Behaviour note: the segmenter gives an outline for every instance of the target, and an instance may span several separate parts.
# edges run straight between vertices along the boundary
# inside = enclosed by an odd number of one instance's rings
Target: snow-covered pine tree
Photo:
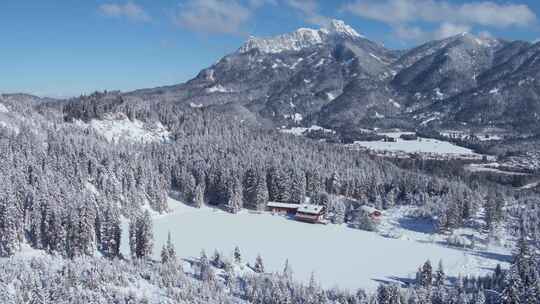
[[[310,279],[308,285],[308,289],[309,287],[310,292],[313,292],[320,288],[315,277],[315,273],[312,271],[310,275]]]
[[[238,213],[242,209],[243,205],[243,197],[242,193],[241,184],[238,179],[233,177],[228,184],[228,199],[225,206],[225,210],[233,214]]]
[[[473,304],[486,304],[485,290],[481,289],[474,295],[473,302],[474,300]]]
[[[284,267],[282,274],[283,277],[288,280],[292,280],[293,276],[293,271],[291,266],[289,263],[288,259],[286,259]]]
[[[291,178],[290,201],[292,203],[299,204],[303,204],[305,200],[306,192],[306,180],[305,175],[303,171],[299,172],[296,170],[291,170]]]
[[[258,273],[264,273],[264,266],[262,258],[260,254],[259,254],[256,259],[254,267],[254,271]]]
[[[326,189],[328,193],[333,194],[341,194],[341,191],[342,183],[340,175],[335,171],[334,171],[331,176],[327,181],[327,185]]]
[[[43,222],[42,233],[43,237],[42,239],[43,243],[43,247],[50,253],[59,253],[64,255],[68,253],[66,252],[67,234],[66,228],[62,222],[62,211],[59,205],[51,202],[46,205],[44,212],[45,213]]]
[[[434,280],[434,285],[438,287],[444,286],[445,281],[446,279],[446,275],[444,271],[442,260],[440,260],[438,264],[438,267],[435,273]]]
[[[222,259],[222,254],[216,249],[212,257],[212,263],[214,266],[214,267],[222,269],[222,267],[223,269],[225,264],[224,261]]]
[[[255,194],[254,203],[255,210],[262,211],[264,211],[268,202],[269,198],[268,189],[267,187],[266,176],[265,174],[261,174],[258,178],[257,183],[255,190]]]
[[[256,209],[255,196],[256,198],[256,188],[258,181],[258,176],[255,168],[251,167],[246,170],[243,181],[244,199],[245,203],[246,201],[246,206],[253,209]]]
[[[334,197],[332,205],[333,205],[333,212],[334,214],[332,218],[332,222],[335,224],[343,224],[345,221],[346,209],[345,205],[343,201]]]
[[[169,230],[166,244],[162,247],[161,256],[161,263],[164,264],[171,263],[175,265],[176,265],[177,261],[176,251],[172,242],[171,235],[170,231]]]
[[[20,245],[18,223],[19,216],[15,206],[15,198],[12,192],[6,189],[7,193],[0,193],[0,256],[6,257],[15,254],[20,249]]]
[[[204,204],[204,194],[205,190],[204,185],[203,183],[199,183],[195,188],[192,204],[197,208],[201,208]]]
[[[215,277],[215,274],[212,267],[211,267],[210,263],[206,254],[203,249],[199,261],[199,279],[200,279],[204,282],[209,282],[214,281]]]
[[[395,285],[382,285],[381,283],[377,289],[377,293],[376,298],[375,300],[377,304],[402,304],[400,292],[399,293],[399,288]]]
[[[109,204],[107,204],[102,214],[100,225],[100,249],[104,256],[112,258],[120,256],[121,229],[121,225],[119,212],[116,208]]]
[[[27,234],[28,240],[33,248],[39,249],[43,249],[43,232],[42,228],[44,219],[43,218],[43,212],[41,203],[44,201],[43,196],[44,195],[41,191],[35,194],[32,194],[33,197],[31,207],[30,205],[30,210],[26,211],[30,214],[28,221],[29,221],[29,228]]]
[[[93,199],[83,192],[81,195],[78,205],[72,207],[69,219],[68,218],[67,255],[71,258],[78,257],[84,255],[92,256],[94,254],[96,247],[95,238],[95,234],[96,213]]]
[[[433,279],[433,274],[431,262],[427,260],[422,267],[421,274],[421,279],[420,283],[423,287],[428,288],[432,287]]]
[[[485,208],[485,221],[488,229],[492,230],[496,228],[503,219],[504,213],[503,209],[506,203],[502,194],[498,192],[494,193],[495,194],[489,193],[486,198],[484,206]]]
[[[322,190],[321,181],[320,175],[317,169],[313,169],[315,170],[308,170],[306,173],[306,194],[312,198],[318,194]]]
[[[504,288],[501,295],[501,304],[522,304],[521,300],[523,296],[523,286],[520,275],[519,276],[519,271],[514,264],[508,271],[505,276],[504,283],[503,282]]]
[[[235,263],[239,263],[238,264],[242,262],[242,258],[240,250],[238,246],[236,246],[234,250],[233,256],[234,258]]]
[[[290,201],[290,196],[291,182],[289,174],[287,174],[280,168],[274,167],[270,167],[267,173],[267,181],[270,201],[286,202]]]
[[[130,246],[132,257],[137,258],[146,258],[151,256],[153,247],[153,225],[151,215],[147,209],[145,212],[136,216],[130,223],[129,229],[130,239]]]

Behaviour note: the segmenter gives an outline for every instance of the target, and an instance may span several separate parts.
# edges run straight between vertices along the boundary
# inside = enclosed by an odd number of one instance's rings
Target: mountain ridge
[[[535,43],[480,37],[466,32],[440,40],[431,41],[407,50],[395,51],[369,40],[342,21],[334,20],[321,29],[303,29],[269,38],[251,38],[236,51],[228,54],[187,82],[174,85],[138,90],[121,94],[126,102],[166,102],[189,108],[211,107],[240,116],[249,116],[249,120],[266,127],[308,126],[317,124],[329,129],[398,128],[416,129],[429,127],[434,129],[447,128],[472,129],[486,127],[502,128],[511,131],[529,128],[534,135],[540,128],[540,82],[539,72],[540,43]]]

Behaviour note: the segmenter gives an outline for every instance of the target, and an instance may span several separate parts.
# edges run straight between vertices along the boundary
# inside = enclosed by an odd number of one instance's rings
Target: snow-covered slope
[[[116,114],[112,115],[107,115],[103,120],[93,119],[87,125],[81,121],[76,122],[81,126],[86,127],[90,126],[97,132],[105,137],[110,142],[117,142],[121,140],[126,140],[136,142],[147,143],[165,141],[169,140],[170,132],[160,123],[147,123],[137,120],[131,120],[122,114]]]
[[[404,140],[400,138],[401,135],[407,133],[399,132],[393,132],[391,133],[384,133],[380,134],[383,135],[394,138],[395,142],[375,141],[356,141],[355,144],[377,151],[401,151],[407,153],[432,153],[442,155],[456,154],[461,155],[474,155],[474,152],[470,149],[458,146],[449,142],[427,138],[419,138],[415,140]]]
[[[338,36],[352,38],[359,38],[363,37],[354,29],[340,20],[332,20],[329,25],[318,30],[305,28],[300,28],[294,32],[270,38],[263,38],[251,37],[239,50],[240,53],[244,53],[256,49],[265,53],[280,53],[286,51],[300,51],[301,49],[311,47],[324,42],[334,36]]]

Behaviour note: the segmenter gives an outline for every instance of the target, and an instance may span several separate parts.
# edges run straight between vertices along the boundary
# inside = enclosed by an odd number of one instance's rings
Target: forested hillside
[[[530,242],[537,245],[538,219],[535,213],[520,212],[521,201],[536,202],[538,197],[523,198],[502,192],[494,193],[483,183],[432,176],[418,171],[401,169],[391,163],[336,144],[330,144],[256,128],[236,117],[206,109],[181,109],[169,104],[128,102],[113,93],[80,98],[64,103],[3,102],[7,124],[0,126],[0,254],[5,257],[17,255],[22,245],[63,257],[56,261],[62,268],[49,268],[47,257],[25,262],[7,261],[0,282],[6,283],[17,276],[23,285],[8,287],[7,298],[19,304],[13,294],[28,295],[32,282],[20,277],[27,276],[42,282],[50,280],[57,283],[37,286],[53,301],[62,297],[54,291],[61,283],[82,288],[80,292],[70,288],[67,294],[78,299],[88,298],[104,304],[109,300],[104,295],[128,299],[130,294],[114,295],[116,288],[96,292],[95,287],[108,283],[107,273],[121,271],[113,282],[125,287],[132,276],[167,289],[171,299],[193,303],[197,301],[221,303],[240,300],[255,303],[281,303],[281,297],[300,303],[310,287],[292,285],[282,278],[245,278],[233,294],[225,287],[207,287],[208,282],[199,283],[168,272],[172,269],[152,264],[109,261],[98,258],[124,259],[119,250],[120,242],[130,243],[133,260],[147,260],[152,252],[151,220],[147,212],[168,213],[167,198],[171,192],[180,193],[185,202],[194,206],[211,205],[234,214],[242,209],[263,210],[268,201],[303,203],[308,197],[312,204],[324,205],[332,222],[359,226],[351,212],[361,205],[370,205],[385,210],[401,205],[417,206],[420,216],[432,218],[441,232],[458,228],[482,210],[487,229],[515,227],[516,219],[522,218],[522,234],[530,237]],[[90,122],[107,118],[111,111],[148,124],[159,122],[167,128],[169,136],[160,141],[136,142],[127,138],[112,142],[91,126]],[[370,298],[362,293],[354,295],[320,290],[321,295],[305,303],[364,303]],[[397,303],[406,297],[393,287],[381,287],[378,297],[395,299],[385,303]],[[124,219],[130,222],[130,239],[121,239],[121,223]],[[284,295],[273,294],[283,283],[287,287]],[[531,202],[528,211],[537,208]],[[97,285],[88,285],[87,278]],[[206,296],[200,290],[209,290]]]
[[[35,247],[71,256],[89,255],[104,245],[101,227],[117,222],[120,215],[130,218],[146,208],[162,213],[167,211],[166,198],[171,190],[182,193],[186,202],[198,206],[206,203],[234,213],[243,208],[264,210],[267,201],[302,203],[307,195],[316,204],[323,204],[342,217],[335,221],[343,222],[349,218],[347,212],[356,204],[371,204],[379,208],[391,208],[396,205],[410,204],[424,207],[429,216],[437,219],[440,229],[457,228],[487,202],[482,188],[472,189],[463,183],[402,170],[387,162],[367,157],[338,145],[330,145],[268,131],[249,128],[233,117],[203,110],[181,111],[172,106],[156,106],[155,112],[161,122],[170,129],[171,139],[161,143],[144,144],[127,141],[109,143],[93,129],[72,121],[87,118],[86,114],[75,117],[72,110],[75,106],[84,108],[84,103],[75,105],[69,103],[63,106],[64,114],[54,107],[39,106],[39,111],[34,110],[32,105],[17,105],[20,109],[12,115],[20,116],[17,133],[7,128],[2,128],[1,149],[3,218],[8,222],[2,226],[5,232],[1,248],[4,255],[13,254],[24,239]],[[155,119],[147,114],[148,109],[136,111],[127,106],[125,111],[128,116],[144,120]]]

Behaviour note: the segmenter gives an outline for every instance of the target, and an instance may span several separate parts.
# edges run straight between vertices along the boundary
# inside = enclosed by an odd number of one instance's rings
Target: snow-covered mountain
[[[394,51],[367,39],[342,21],[334,20],[328,26],[318,29],[302,29],[274,37],[252,37],[236,51],[225,56],[212,66],[203,70],[193,79],[184,84],[137,91],[122,95],[127,100],[143,102],[151,101],[172,102],[190,108],[213,107],[225,112],[232,112],[248,121],[272,127],[312,125],[317,124],[330,129],[348,128],[399,127],[413,128],[425,126],[427,118],[432,126],[442,125],[495,126],[510,129],[522,123],[524,116],[528,124],[539,125],[540,117],[536,112],[539,102],[535,78],[539,44],[517,41],[512,42],[464,33],[444,39],[430,42],[406,51]],[[501,94],[493,94],[497,88]]]
[[[391,68],[391,64],[398,59],[397,53],[367,39],[342,21],[334,20],[326,27],[319,29],[300,29],[292,33],[269,38],[251,38],[237,51],[224,57],[214,65],[202,71],[192,80],[182,85],[133,92],[128,96],[145,100],[156,99],[175,102],[190,107],[203,107],[208,106],[219,107],[226,111],[234,111],[244,115],[249,112],[249,119],[271,126],[294,125],[316,120],[322,108],[334,101],[355,83],[364,81],[380,83],[392,78],[396,72]],[[389,114],[387,110],[380,109],[379,112]]]
[[[239,50],[240,53],[245,53],[255,49],[265,53],[279,53],[287,51],[297,51],[325,43],[330,39],[337,37],[354,39],[363,37],[350,26],[339,20],[332,20],[328,26],[318,30],[305,28],[301,28],[292,33],[285,34],[270,38],[263,38],[251,37]]]

